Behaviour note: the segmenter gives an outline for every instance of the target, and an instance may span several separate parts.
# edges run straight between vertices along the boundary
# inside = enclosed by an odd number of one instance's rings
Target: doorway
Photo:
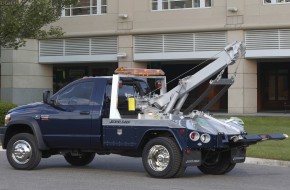
[[[258,65],[258,100],[260,103],[259,107],[259,111],[284,111],[286,106],[290,105],[290,96],[289,92],[290,86],[289,87],[290,82],[289,79],[290,68],[289,64],[285,63],[265,62],[259,62]]]

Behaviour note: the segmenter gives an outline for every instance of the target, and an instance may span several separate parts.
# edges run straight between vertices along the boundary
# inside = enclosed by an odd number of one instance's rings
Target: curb
[[[265,159],[255,158],[247,157],[245,163],[248,164],[262,165],[269,166],[275,166],[286,167],[290,167],[290,161],[285,161],[275,160]]]

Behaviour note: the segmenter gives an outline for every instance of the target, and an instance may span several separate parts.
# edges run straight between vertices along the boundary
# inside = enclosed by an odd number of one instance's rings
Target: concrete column
[[[118,36],[118,52],[121,53],[126,53],[126,57],[122,57],[118,58],[118,65],[119,67],[136,68],[147,68],[147,64],[134,62],[134,58],[133,43],[133,36],[131,35],[122,35]]]
[[[26,46],[18,49],[19,50],[9,49],[1,49],[2,56],[1,59],[1,100],[9,102],[20,105],[42,100],[42,92],[47,89],[52,90],[52,84],[53,70],[52,65],[40,65],[38,62],[38,40],[27,40]]]
[[[134,0],[118,0],[118,17],[117,26],[117,30],[119,34],[128,34],[133,28],[133,20],[134,4]]]
[[[119,0],[118,3],[118,14],[117,31],[119,35],[118,38],[118,52],[121,53],[126,53],[127,56],[122,58],[118,58],[118,66],[120,67],[135,68],[145,68],[148,66],[144,63],[138,63],[134,62],[133,43],[133,37],[130,33],[133,28],[134,12],[134,0]]]
[[[241,114],[246,113],[257,113],[257,65],[256,61],[252,60],[241,59],[236,62],[236,64],[229,66],[228,70],[228,74],[232,76],[237,70],[235,82],[230,88],[228,92],[228,112],[232,114],[236,114],[237,113]],[[235,40],[243,41],[244,37],[243,31],[228,31],[228,42],[231,42]],[[238,69],[236,69],[238,65]]]

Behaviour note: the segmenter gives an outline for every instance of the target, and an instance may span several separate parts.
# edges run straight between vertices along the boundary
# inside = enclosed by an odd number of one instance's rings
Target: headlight
[[[7,125],[7,123],[11,121],[11,115],[9,114],[8,113],[5,117],[5,125]]]

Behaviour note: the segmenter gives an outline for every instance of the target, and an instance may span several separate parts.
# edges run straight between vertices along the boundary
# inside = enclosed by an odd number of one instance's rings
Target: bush
[[[0,125],[4,125],[4,122],[5,116],[9,110],[16,107],[16,105],[9,103],[5,102],[1,102],[0,100]]]

